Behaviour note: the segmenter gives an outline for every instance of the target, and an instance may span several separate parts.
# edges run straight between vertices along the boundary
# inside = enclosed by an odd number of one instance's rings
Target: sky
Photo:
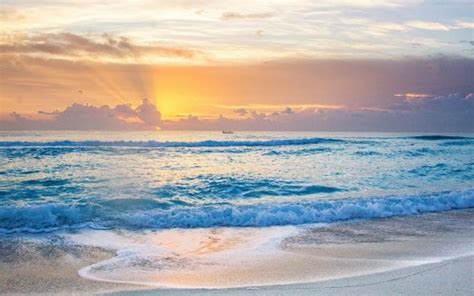
[[[0,129],[145,130],[289,130],[474,132],[474,5],[472,1],[368,0],[272,0],[262,1],[232,0],[116,1],[92,0],[0,0]]]

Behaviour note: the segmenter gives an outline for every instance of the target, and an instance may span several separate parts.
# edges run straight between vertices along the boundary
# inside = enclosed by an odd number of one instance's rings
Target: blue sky
[[[3,33],[10,42],[27,42],[37,34],[68,32],[99,40],[104,33],[127,37],[137,44],[145,46],[160,45],[190,49],[202,52],[202,56],[192,61],[175,57],[163,57],[152,54],[142,56],[139,62],[156,63],[192,63],[203,64],[229,62],[252,62],[282,58],[341,58],[345,57],[366,58],[392,58],[408,56],[423,56],[437,54],[472,56],[473,50],[471,45],[474,22],[472,18],[474,10],[472,1],[456,0],[449,1],[357,0],[352,1],[338,0],[309,1],[301,0],[237,1],[233,0],[223,1],[206,0],[202,1],[152,1],[148,0],[134,1],[100,1],[96,0],[74,1],[18,1],[4,0],[2,5]],[[85,55],[77,58],[86,59],[105,58]],[[114,59],[120,62],[130,62],[130,59]]]

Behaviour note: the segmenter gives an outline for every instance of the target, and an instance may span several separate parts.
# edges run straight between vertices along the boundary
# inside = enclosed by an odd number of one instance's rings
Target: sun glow
[[[178,68],[178,70],[174,69],[168,69],[168,71],[158,70],[152,74],[150,95],[158,110],[160,110],[163,119],[170,120],[181,118],[190,115],[201,115],[209,113],[209,100],[202,92],[202,85],[206,83],[200,80],[198,75],[194,75],[186,70]]]
[[[154,100],[158,110],[161,112],[163,119],[175,119],[179,117],[187,110],[186,106],[188,105],[185,98],[182,97],[178,94],[169,93],[156,96]]]

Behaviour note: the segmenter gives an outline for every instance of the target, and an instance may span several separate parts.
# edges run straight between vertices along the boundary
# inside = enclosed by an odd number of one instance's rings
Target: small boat
[[[222,133],[225,134],[233,134],[234,132],[230,130],[223,130]]]

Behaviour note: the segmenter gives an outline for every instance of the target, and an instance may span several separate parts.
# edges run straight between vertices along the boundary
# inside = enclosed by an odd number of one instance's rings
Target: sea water
[[[78,273],[85,278],[124,282],[150,283],[157,280],[156,269],[161,271],[160,281],[174,283],[178,277],[176,272],[199,267],[222,266],[222,262],[233,262],[234,269],[249,257],[256,270],[268,263],[285,257],[287,253],[273,252],[284,239],[309,225],[327,225],[344,221],[352,221],[440,212],[474,207],[474,135],[466,134],[434,135],[418,134],[237,132],[231,135],[214,132],[70,132],[2,132],[0,142],[0,239],[61,236],[72,242],[116,249],[117,257],[86,267]],[[255,265],[258,260],[268,260],[265,264]],[[286,265],[297,261],[291,256]],[[164,270],[174,271],[166,278]],[[214,274],[225,274],[225,268]]]
[[[467,135],[322,134],[318,133],[269,133],[245,132],[228,135],[212,132],[2,132],[0,146],[0,233],[44,232],[75,228],[112,229],[154,229],[241,226],[259,227],[340,221],[349,219],[372,218],[474,207],[474,139]]]

